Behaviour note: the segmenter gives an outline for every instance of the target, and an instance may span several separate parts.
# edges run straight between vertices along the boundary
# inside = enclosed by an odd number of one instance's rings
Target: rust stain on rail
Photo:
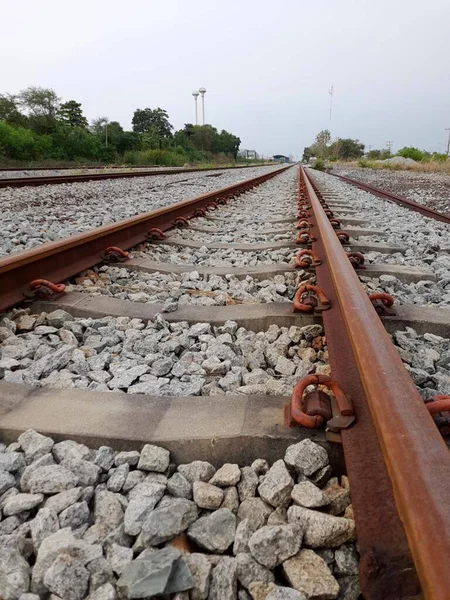
[[[424,596],[434,600],[448,600],[450,591],[450,571],[447,566],[450,553],[450,458],[448,449],[363,288],[330,223],[307,175],[302,172],[321,240],[313,249],[327,265],[327,275],[321,266],[316,269],[318,280],[332,302],[332,309],[323,314],[329,347],[332,370],[337,367],[340,382],[354,402],[357,422],[354,428],[341,432],[348,470],[364,465],[366,453],[376,456],[379,447],[389,476],[387,481],[377,459],[374,464],[375,469],[366,473],[366,481],[354,481],[351,498],[355,500],[355,486],[368,486],[366,493],[374,493],[373,481],[377,482],[378,497],[370,500],[372,515],[364,512],[365,507],[355,505],[358,535],[358,521],[371,529],[373,535],[371,556],[370,537],[358,539],[363,550],[362,567],[366,580],[361,583],[369,586],[363,591],[367,598],[406,598],[418,593],[414,586],[414,579],[396,519],[387,527],[383,512],[391,509],[389,495],[392,488],[396,511],[403,526]],[[385,592],[376,589],[376,577],[378,569],[385,569]],[[391,556],[395,564],[383,564],[383,548],[387,551],[385,560]],[[369,439],[359,434],[364,430],[369,433]],[[345,353],[353,362],[342,361]],[[395,553],[397,543],[399,551]]]

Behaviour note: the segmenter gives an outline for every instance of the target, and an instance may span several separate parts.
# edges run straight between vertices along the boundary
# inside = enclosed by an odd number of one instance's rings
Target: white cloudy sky
[[[129,128],[134,109],[159,106],[167,110],[176,129],[194,120],[193,89],[206,86],[206,122],[240,135],[243,146],[268,154],[279,153],[300,155],[319,130],[328,126],[329,99],[328,88],[335,85],[331,128],[333,136],[358,138],[376,148],[393,139],[395,149],[407,144],[441,152],[445,149],[446,127],[450,127],[450,58],[449,49],[450,0],[282,0],[269,2],[265,0],[120,0],[78,0],[74,3],[52,0],[0,0],[2,31],[0,38],[0,93],[14,93],[30,85],[54,88],[63,98],[80,100],[88,119],[105,115]]]

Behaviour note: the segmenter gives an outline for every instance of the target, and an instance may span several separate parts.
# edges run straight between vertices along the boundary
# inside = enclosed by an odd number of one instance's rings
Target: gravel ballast
[[[0,203],[4,208],[0,220],[0,225],[3,233],[0,248],[0,256],[4,256],[37,246],[42,243],[66,237],[183,200],[195,197],[277,169],[278,167],[268,166],[245,169],[225,170],[217,177],[210,177],[207,172],[181,173],[148,177],[125,179],[115,179],[44,186],[0,189]]]
[[[107,391],[177,396],[231,394],[255,394],[290,395],[297,380],[310,372],[319,372],[329,374],[328,355],[321,325],[282,327],[271,325],[267,331],[257,333],[241,328],[234,322],[228,320],[222,327],[212,327],[207,323],[197,323],[191,326],[185,322],[169,323],[160,315],[146,324],[142,320],[125,317],[93,319],[74,318],[63,310],[57,310],[49,314],[30,315],[27,309],[14,312],[0,321],[0,378],[11,382],[58,388],[75,388]]]
[[[28,429],[11,445],[0,444],[0,505],[4,516],[0,524],[0,577],[2,598],[6,600],[37,600],[47,598],[74,600],[125,600],[186,592],[176,597],[194,600],[281,600],[334,599],[357,600],[360,593],[357,574],[359,557],[355,545],[355,531],[348,479],[333,477],[326,449],[307,439],[288,447],[285,456],[270,466],[262,457],[250,465],[224,464],[217,469],[210,463],[198,460],[188,464],[173,464],[168,450],[151,444],[145,444],[140,452],[118,452],[106,445],[94,450],[71,440],[57,441]]]

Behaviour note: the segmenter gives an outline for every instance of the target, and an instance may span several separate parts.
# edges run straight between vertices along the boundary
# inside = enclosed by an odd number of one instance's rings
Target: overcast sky
[[[159,106],[167,110],[175,129],[194,121],[193,89],[205,86],[206,122],[237,134],[242,140],[241,146],[267,154],[281,153],[301,156],[304,146],[312,142],[318,131],[329,126],[332,136],[359,138],[364,144],[379,148],[392,139],[394,149],[410,144],[429,150],[445,151],[446,127],[450,127],[450,57],[449,46],[450,0],[179,0],[78,0],[74,3],[52,0],[0,0],[2,31],[0,38],[0,93],[15,93],[28,86],[53,87],[64,100],[74,99],[82,103],[87,119],[105,115],[129,129],[134,109]],[[332,120],[329,124],[329,86],[334,85]]]

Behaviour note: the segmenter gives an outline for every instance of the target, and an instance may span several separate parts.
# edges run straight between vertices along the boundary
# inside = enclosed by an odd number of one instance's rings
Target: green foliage
[[[68,125],[72,127],[82,127],[87,128],[88,122],[82,111],[81,104],[73,100],[64,103],[59,107],[58,116],[59,120]]]
[[[368,161],[362,158],[361,158],[357,161],[357,165],[362,168],[366,168],[370,166],[369,165]]]
[[[397,152],[397,156],[400,156],[405,158],[409,158],[419,162],[426,158],[429,154],[414,147],[404,147]]]
[[[443,153],[433,153],[431,156],[431,161],[440,162],[445,162],[449,159],[448,158],[447,154]]]
[[[125,131],[117,121],[111,121],[105,116],[94,119],[90,128],[80,103],[73,99],[62,103],[54,90],[40,87],[29,87],[16,95],[0,94],[0,158],[8,163],[24,161],[29,162],[54,160],[62,162],[79,161],[108,162],[120,160],[123,155],[129,164],[155,164],[181,166],[187,162],[207,162],[228,164],[236,159],[240,143],[238,137],[224,130],[219,132],[213,126],[194,126],[190,123],[174,134],[167,112],[159,107],[155,109],[137,109],[133,116],[133,131]]]
[[[316,158],[312,164],[312,168],[313,168],[320,171],[325,171],[326,169],[326,165],[325,161],[321,158]]]
[[[60,99],[54,90],[40,87],[29,87],[22,91],[18,96],[20,104],[27,112],[30,127],[37,133],[50,133],[55,129],[57,113],[59,107]]]
[[[356,159],[363,156],[364,152],[364,144],[360,143],[359,140],[355,140],[347,138],[343,139],[339,138],[327,149],[329,154],[337,155],[336,156],[338,160],[347,160]]]
[[[167,150],[153,149],[142,151],[131,151],[125,152],[123,159],[125,164],[136,165],[147,165],[170,166],[183,166],[186,161],[186,156],[176,152],[171,152]]]

